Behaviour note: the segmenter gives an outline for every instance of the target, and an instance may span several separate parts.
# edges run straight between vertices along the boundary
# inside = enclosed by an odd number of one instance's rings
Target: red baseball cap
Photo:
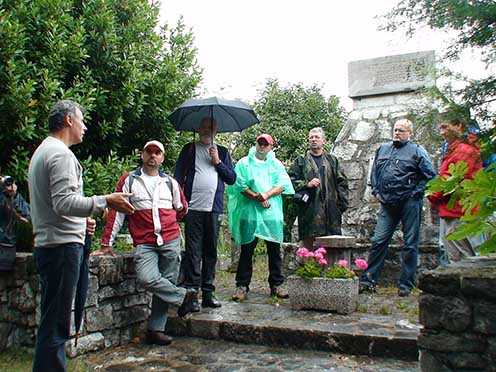
[[[261,134],[256,138],[256,142],[257,142],[261,139],[265,139],[270,145],[273,145],[274,143],[274,141],[271,135],[267,134]]]

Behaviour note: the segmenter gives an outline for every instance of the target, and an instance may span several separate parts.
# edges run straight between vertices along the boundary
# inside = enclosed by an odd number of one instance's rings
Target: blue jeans
[[[65,343],[69,340],[72,305],[75,295],[80,272],[80,267],[83,260],[83,244],[72,243],[53,247],[36,247],[34,251],[34,258],[40,278],[40,322],[37,334],[33,367],[33,372],[66,372]]]
[[[402,263],[399,284],[399,288],[404,289],[412,289],[415,285],[415,280],[417,271],[418,257],[418,248],[420,224],[421,220],[422,200],[414,199],[409,198],[398,206],[386,206],[381,204],[369,254],[368,262],[369,266],[363,274],[360,281],[361,285],[368,286],[375,286],[377,282],[384,265],[384,262],[388,252],[388,246],[395,230],[400,221],[401,222],[403,234],[404,244],[401,253]]]
[[[180,239],[176,238],[159,246],[147,244],[136,245],[135,264],[138,282],[147,290],[152,293],[152,307],[150,317],[148,323],[148,330],[164,332],[167,320],[167,315],[169,304],[180,306],[184,299],[186,293],[186,289],[175,286],[178,277],[180,264]]]

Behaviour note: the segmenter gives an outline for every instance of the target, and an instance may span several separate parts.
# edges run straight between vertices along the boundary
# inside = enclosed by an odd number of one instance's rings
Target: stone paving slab
[[[98,352],[82,357],[89,371],[114,372],[137,372],[148,371],[171,372],[298,372],[320,372],[325,371],[344,372],[413,372],[418,370],[418,363],[414,362],[384,358],[372,358],[364,356],[353,356],[320,351],[314,351],[256,345],[247,345],[230,342],[187,337],[176,337],[171,345],[165,347],[155,346],[149,346],[139,343]]]
[[[255,344],[273,346],[285,346],[317,350],[325,350],[358,355],[385,356],[409,360],[418,360],[417,345],[418,326],[409,322],[395,323],[393,317],[373,314],[354,313],[346,316],[337,314],[312,311],[296,311],[286,307],[262,304],[225,302],[221,309],[205,309],[200,313],[193,314],[184,320],[174,317],[172,313],[168,325],[169,334],[233,341],[246,344]]]

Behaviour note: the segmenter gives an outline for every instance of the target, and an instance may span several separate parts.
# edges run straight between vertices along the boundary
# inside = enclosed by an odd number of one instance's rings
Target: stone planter
[[[356,310],[358,300],[359,278],[351,279],[332,279],[317,277],[319,278],[302,278],[295,275],[287,277],[287,285],[289,293],[290,302],[292,309],[310,309],[330,311],[335,311],[342,314],[349,314]]]

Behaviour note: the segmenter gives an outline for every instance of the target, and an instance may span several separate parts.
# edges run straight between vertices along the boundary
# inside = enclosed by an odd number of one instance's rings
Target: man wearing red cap
[[[135,264],[138,282],[153,294],[151,311],[146,338],[148,344],[166,345],[171,343],[172,338],[164,333],[167,320],[168,308],[170,304],[179,306],[178,315],[182,317],[192,312],[196,291],[178,287],[176,283],[179,271],[180,261],[180,231],[178,221],[187,213],[188,207],[185,197],[176,180],[161,171],[160,167],[164,160],[164,145],[158,141],[154,140],[146,143],[141,154],[142,166],[133,171],[123,174],[116,187],[117,191],[132,192],[130,202],[135,208],[135,213],[128,217],[129,230],[136,248],[135,257]],[[111,247],[124,221],[125,215],[114,210],[110,211],[101,241],[102,248],[97,254],[112,253]]]
[[[241,252],[236,275],[236,291],[233,296],[234,301],[243,301],[247,296],[252,276],[252,258],[259,239],[263,239],[266,243],[269,262],[269,283],[271,296],[276,296],[280,298],[288,298],[288,292],[281,287],[285,279],[282,273],[282,262],[280,252],[280,244],[283,240],[283,206],[281,194],[294,194],[294,190],[289,177],[282,163],[276,157],[272,149],[275,142],[270,134],[260,134],[256,139],[256,145],[249,150],[249,154],[238,162],[235,168],[237,178],[235,184],[228,187],[228,204],[229,222],[232,235],[236,243],[241,245]]]

